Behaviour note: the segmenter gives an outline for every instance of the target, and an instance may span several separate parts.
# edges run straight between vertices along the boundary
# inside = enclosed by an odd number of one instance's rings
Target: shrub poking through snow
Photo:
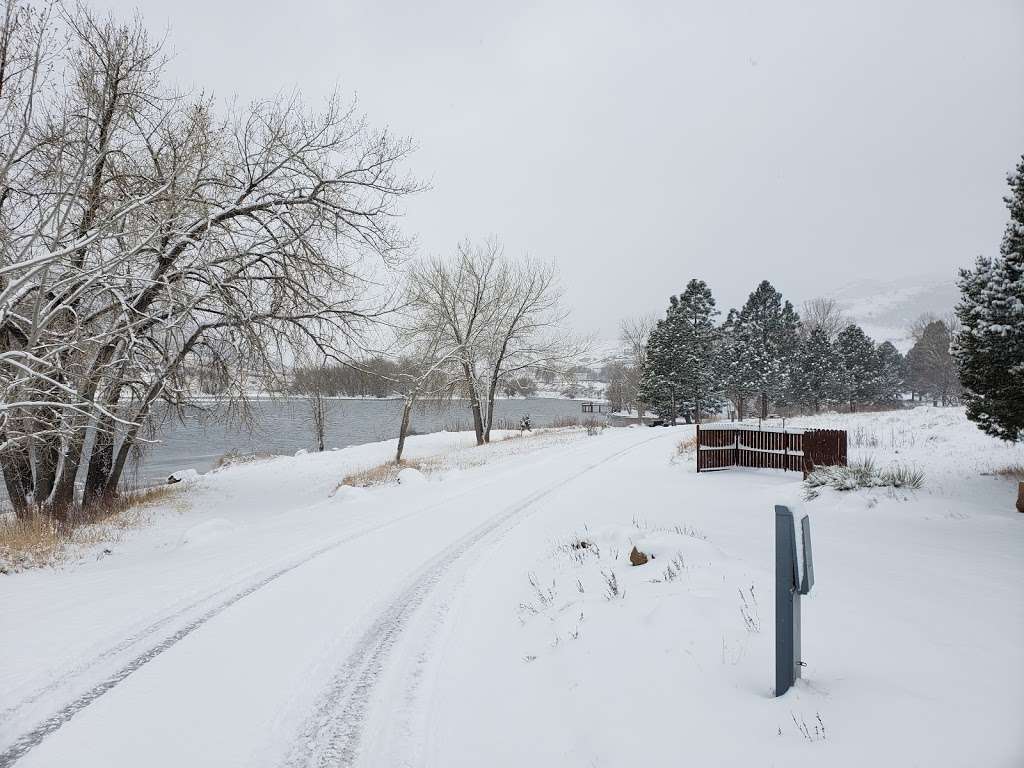
[[[404,459],[397,463],[391,461],[369,468],[348,474],[341,482],[341,486],[367,487],[394,484],[398,482],[400,473],[406,469],[411,468],[422,473],[428,473],[436,469],[439,463],[437,459],[427,458],[425,459]]]
[[[602,575],[605,581],[606,588],[605,593],[606,600],[612,600],[618,598],[624,598],[625,591],[621,589],[616,575],[614,571],[610,571],[606,572],[602,571]]]
[[[85,506],[77,505],[69,510],[65,519],[59,520],[41,513],[20,519],[13,516],[0,514],[0,574],[34,567],[55,565],[75,556],[80,549],[117,539],[118,533],[142,523],[142,508],[166,498],[179,490],[171,486],[161,485],[124,493]]]
[[[852,462],[847,466],[823,466],[815,468],[804,481],[804,497],[809,500],[818,497],[818,488],[829,487],[841,491],[854,490],[860,488],[887,487],[916,490],[924,485],[924,472],[920,468],[900,464],[896,464],[880,470],[870,457]]]
[[[738,590],[741,601],[740,611],[747,631],[751,633],[759,633],[761,627],[757,601],[754,587],[752,584],[749,590],[750,600],[748,600],[746,595],[742,589]]]

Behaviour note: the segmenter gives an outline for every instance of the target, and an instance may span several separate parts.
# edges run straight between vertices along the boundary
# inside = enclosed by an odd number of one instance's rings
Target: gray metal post
[[[781,696],[792,686],[796,678],[800,676],[800,605],[801,583],[797,558],[793,513],[785,506],[777,505],[775,509],[776,531],[776,582],[775,586],[776,596],[776,652],[775,659],[776,673],[775,696]]]

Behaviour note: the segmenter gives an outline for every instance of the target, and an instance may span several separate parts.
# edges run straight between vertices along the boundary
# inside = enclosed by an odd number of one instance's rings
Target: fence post
[[[699,422],[696,426],[696,472],[699,473],[701,468],[701,455],[700,451],[701,447],[701,435],[700,426]]]

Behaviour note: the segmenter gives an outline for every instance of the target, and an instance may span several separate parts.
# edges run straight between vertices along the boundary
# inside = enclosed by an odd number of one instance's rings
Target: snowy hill
[[[868,279],[853,282],[825,295],[835,300],[845,313],[877,342],[890,341],[902,351],[906,351],[912,344],[909,333],[909,325],[924,312],[944,316],[953,310],[960,295],[953,276],[927,275],[889,281]]]

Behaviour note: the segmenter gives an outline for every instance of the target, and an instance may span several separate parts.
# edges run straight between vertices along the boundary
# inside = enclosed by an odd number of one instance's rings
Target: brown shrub
[[[990,474],[1008,480],[1019,482],[1024,482],[1024,464],[1014,464],[996,468]]]
[[[178,488],[170,486],[156,486],[127,492],[86,505],[77,505],[58,518],[39,512],[20,519],[11,514],[0,515],[0,572],[56,564],[65,558],[71,545],[80,546],[98,544],[116,537],[117,532],[131,528],[142,522],[142,509],[177,492]]]
[[[423,459],[404,459],[398,463],[391,461],[351,473],[345,476],[339,486],[366,487],[397,483],[399,472],[403,469],[412,468],[425,473],[438,469],[439,463],[439,458],[425,458]]]
[[[696,450],[697,442],[696,434],[679,442],[676,447],[676,455],[680,457]]]

